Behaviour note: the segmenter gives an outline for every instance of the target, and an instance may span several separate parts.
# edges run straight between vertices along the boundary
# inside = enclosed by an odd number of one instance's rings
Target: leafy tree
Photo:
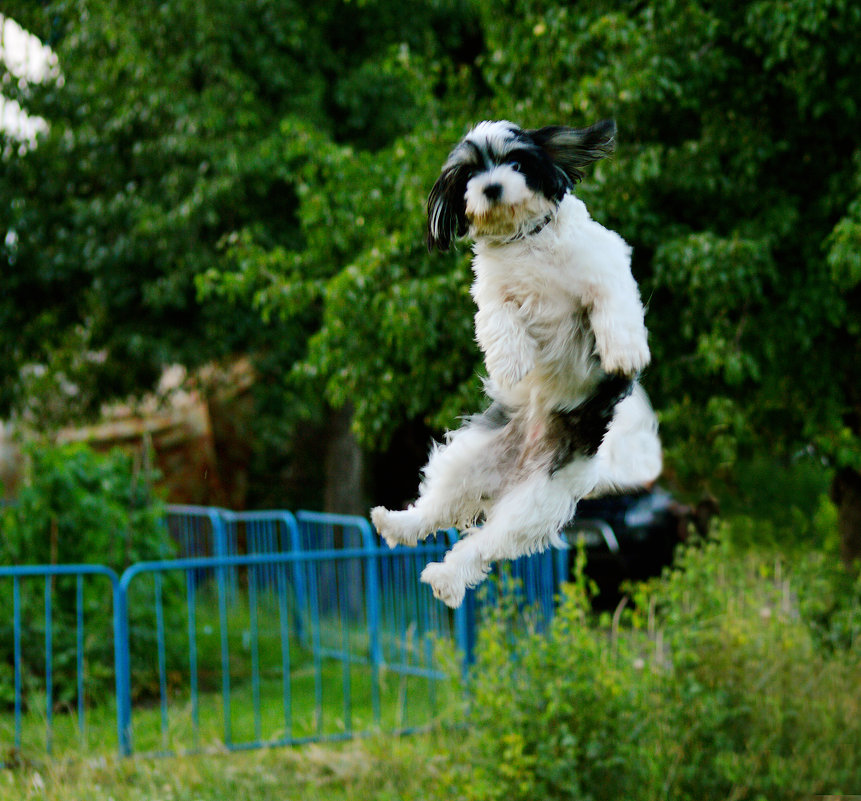
[[[785,463],[805,449],[826,458],[836,469],[846,558],[861,554],[861,418],[859,414],[859,264],[861,157],[856,138],[861,114],[859,10],[848,1],[733,4],[683,0],[636,4],[599,2],[577,5],[515,0],[481,10],[479,38],[485,43],[467,83],[449,86],[427,124],[371,156],[341,150],[316,161],[314,188],[300,195],[300,219],[310,228],[322,218],[335,220],[345,246],[305,239],[313,259],[337,268],[314,285],[325,309],[307,357],[295,369],[323,385],[333,404],[352,398],[356,404],[355,426],[366,442],[380,444],[404,417],[426,415],[438,426],[477,406],[476,351],[470,343],[467,258],[462,254],[428,257],[421,249],[423,199],[447,150],[471,120],[506,117],[530,126],[557,121],[583,123],[613,115],[621,131],[617,158],[598,167],[579,190],[598,219],[621,232],[636,247],[634,268],[648,303],[655,361],[644,379],[661,411],[670,467],[684,484],[728,474],[741,456],[764,450]],[[309,285],[304,278],[279,268],[254,295],[264,308],[291,315],[294,301],[281,302]],[[253,286],[273,252],[263,248],[227,280]]]
[[[289,0],[179,0],[131,5],[112,0],[11,2],[3,10],[51,46],[59,57],[60,76],[40,84],[20,82],[0,65],[0,89],[50,125],[33,148],[22,147],[0,132],[0,263],[3,291],[0,301],[0,415],[26,408],[44,425],[91,412],[106,398],[149,386],[165,364],[178,361],[188,366],[251,351],[258,371],[256,437],[269,454],[284,452],[298,416],[321,418],[327,408],[313,388],[289,382],[290,367],[304,356],[309,334],[319,327],[320,299],[312,294],[297,309],[291,292],[272,291],[291,303],[291,314],[272,314],[264,321],[247,303],[233,304],[230,291],[198,300],[195,279],[235,264],[241,243],[269,253],[305,254],[281,273],[291,278],[300,268],[309,280],[342,265],[328,263],[331,251],[350,246],[346,219],[342,236],[326,215],[299,225],[299,193],[314,194],[302,173],[308,150],[322,162],[329,153],[350,153],[351,144],[380,150],[425,118],[437,84],[447,84],[472,46],[461,31],[471,12],[460,0],[415,3],[407,16],[393,0],[358,3],[330,0],[310,6]],[[328,230],[332,240],[329,252],[309,247],[307,240],[326,240]],[[258,471],[271,476],[272,459],[256,459]]]
[[[16,368],[81,325],[93,349],[109,350],[108,364],[142,367],[187,349],[189,359],[250,343],[257,313],[299,406],[353,404],[355,430],[368,447],[381,447],[408,420],[443,427],[478,406],[480,360],[472,340],[468,253],[429,256],[423,249],[424,199],[448,150],[471,121],[504,117],[528,125],[617,117],[621,134],[616,158],[597,167],[578,190],[597,219],[620,231],[635,247],[634,269],[648,302],[654,361],[644,379],[661,413],[669,465],[683,485],[728,475],[739,458],[759,450],[787,463],[800,452],[812,452],[834,466],[846,558],[861,553],[861,422],[859,326],[861,155],[858,145],[861,10],[847,0],[729,3],[700,0],[633,3],[597,0],[576,6],[545,0],[509,0],[491,5],[451,2],[421,4],[407,17],[391,2],[327,2],[289,15],[287,3],[172,0],[157,14],[90,0],[87,24],[74,22],[63,3],[48,4],[51,14],[22,1],[10,13],[59,49],[64,89],[3,86],[53,123],[45,142],[7,169],[0,192],[13,199],[5,226],[19,233],[11,254],[18,268],[0,305],[5,330],[21,335],[4,384],[8,399]],[[181,336],[167,330],[179,318]],[[109,169],[127,161],[131,172]]]
[[[49,130],[28,150],[4,137],[0,181],[3,282],[0,327],[5,358],[0,369],[0,411],[20,402],[20,367],[34,362],[71,368],[70,349],[91,354],[74,377],[90,383],[88,397],[95,400],[150,384],[165,363],[177,360],[190,365],[242,350],[277,348],[292,363],[300,353],[306,318],[291,316],[289,324],[262,328],[256,313],[196,299],[194,278],[221,263],[223,239],[238,230],[253,230],[256,242],[268,248],[303,246],[296,220],[297,195],[289,164],[282,163],[283,119],[299,119],[321,138],[380,145],[412,123],[423,107],[413,100],[416,76],[400,64],[411,48],[434,51],[442,41],[458,47],[459,37],[446,4],[424,3],[408,16],[396,13],[394,2],[353,3],[334,0],[309,6],[289,0],[217,0],[127,4],[111,0],[6,3],[4,11],[56,50],[61,76],[41,84],[20,82],[0,65],[2,93],[48,121]]]
[[[787,460],[809,445],[855,475],[861,466],[858,436],[858,282],[845,265],[854,233],[850,221],[858,198],[858,129],[861,93],[853,76],[859,67],[859,12],[840,0],[812,5],[805,2],[736,4],[676,0],[645,4],[595,3],[574,12],[556,4],[521,2],[508,5],[518,23],[514,31],[489,14],[487,80],[495,94],[495,108],[538,119],[616,117],[620,127],[619,155],[583,188],[594,214],[624,234],[635,248],[635,271],[648,304],[654,361],[645,380],[659,407],[671,465],[685,480],[729,471],[740,455],[762,450]],[[510,41],[524,43],[518,48],[502,48]]]

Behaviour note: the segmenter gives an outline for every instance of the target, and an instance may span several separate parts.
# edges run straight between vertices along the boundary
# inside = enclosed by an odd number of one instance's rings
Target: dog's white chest
[[[523,310],[524,316],[533,319],[544,317],[558,317],[566,315],[577,302],[565,271],[554,266],[554,253],[535,252],[530,259],[506,260],[504,251],[497,253],[477,253],[474,260],[475,280],[472,293],[478,308],[496,304],[513,303]]]

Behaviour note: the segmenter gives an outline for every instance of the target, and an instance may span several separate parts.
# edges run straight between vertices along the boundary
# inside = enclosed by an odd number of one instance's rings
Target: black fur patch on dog
[[[551,414],[547,429],[547,438],[556,445],[550,469],[551,476],[571,462],[577,456],[594,456],[601,444],[613,417],[616,405],[633,392],[633,380],[628,376],[613,373],[606,375],[590,397],[572,410],[558,410]]]

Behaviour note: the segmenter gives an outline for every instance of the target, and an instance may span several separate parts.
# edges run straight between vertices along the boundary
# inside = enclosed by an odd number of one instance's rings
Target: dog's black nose
[[[490,201],[496,201],[501,198],[503,191],[502,185],[498,183],[491,183],[484,187],[483,192]]]

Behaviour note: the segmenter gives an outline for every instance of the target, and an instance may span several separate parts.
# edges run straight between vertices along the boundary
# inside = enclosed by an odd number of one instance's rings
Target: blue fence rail
[[[347,738],[373,730],[407,731],[433,722],[451,685],[436,662],[435,640],[454,643],[469,662],[480,604],[471,591],[464,606],[451,613],[418,580],[425,563],[440,559],[457,535],[450,530],[415,548],[386,548],[365,518],[300,511],[238,513],[222,509],[172,506],[166,520],[181,558],[132,565],[122,575],[98,565],[0,567],[0,646],[10,643],[11,658],[0,652],[0,767],[14,755],[116,749],[121,755],[194,752],[214,747],[239,749]],[[521,583],[524,600],[536,604],[549,618],[558,584],[568,576],[568,553],[548,552],[515,562],[511,572]],[[62,596],[64,638],[75,637],[63,652],[63,694],[59,698],[58,605]],[[99,719],[97,742],[90,742],[88,716]],[[105,743],[105,731],[115,730],[116,743]]]

